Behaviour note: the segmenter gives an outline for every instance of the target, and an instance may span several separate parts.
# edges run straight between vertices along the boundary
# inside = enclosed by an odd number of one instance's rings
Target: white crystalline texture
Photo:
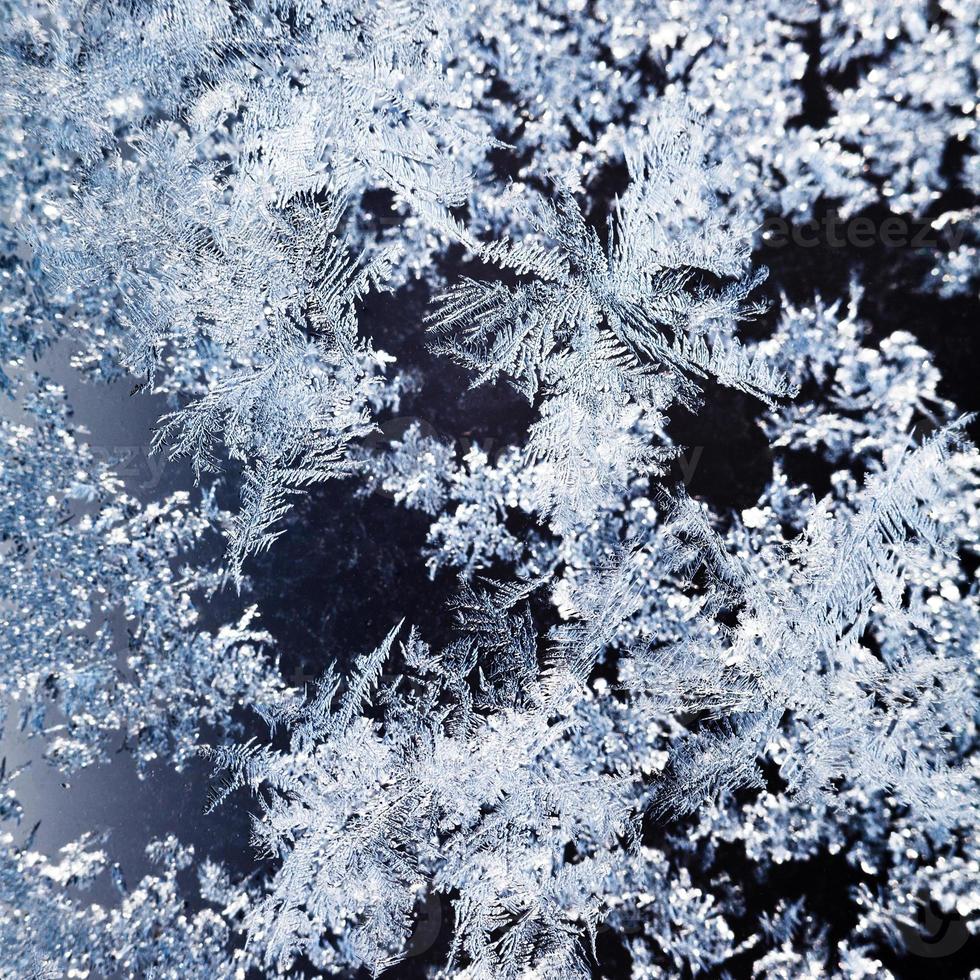
[[[130,885],[103,827],[45,852],[29,767],[0,768],[0,980],[101,977],[210,980],[380,972],[406,959],[426,975],[474,980],[572,980],[594,976],[901,977],[940,913],[951,955],[980,930],[978,800],[978,456],[951,393],[964,372],[957,331],[978,296],[977,7],[975,0],[489,0],[0,0],[0,387],[6,399],[0,425],[0,720],[75,780],[93,765],[193,768],[192,755],[213,763],[208,850],[181,824],[146,848],[157,869]],[[136,499],[72,415],[53,372],[160,396],[169,407],[146,442],[202,489]],[[283,649],[258,625],[280,587],[313,618],[346,614],[317,650]],[[868,249],[819,230],[812,249],[791,233],[829,212],[877,230]],[[425,514],[416,544],[387,538],[370,519],[401,507]],[[279,655],[323,668],[301,691],[280,680]],[[301,568],[271,571],[286,534],[307,548]],[[143,834],[128,799],[117,800],[119,834]],[[907,230],[908,248],[885,246],[883,215]],[[242,806],[252,812],[252,850],[238,832]],[[404,624],[376,596],[412,604]],[[328,539],[344,554],[312,554]]]

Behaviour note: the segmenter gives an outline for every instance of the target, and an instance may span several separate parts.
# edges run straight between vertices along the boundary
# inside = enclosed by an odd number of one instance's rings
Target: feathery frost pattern
[[[856,979],[976,975],[980,929],[980,474],[972,374],[980,181],[975,0],[568,0],[85,0],[0,0],[0,979],[226,980],[374,976],[509,980],[700,977]]]

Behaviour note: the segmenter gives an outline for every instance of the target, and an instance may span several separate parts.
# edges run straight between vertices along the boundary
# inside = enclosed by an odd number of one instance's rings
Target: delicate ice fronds
[[[65,155],[64,175],[48,184],[49,201],[31,222],[30,234],[48,276],[98,319],[99,371],[111,371],[108,347],[139,380],[177,393],[181,408],[163,420],[157,446],[192,458],[196,474],[213,471],[227,458],[245,464],[243,515],[233,530],[228,566],[238,580],[244,558],[269,546],[276,532],[269,531],[298,489],[349,471],[341,465],[350,442],[368,431],[372,349],[357,333],[355,303],[389,277],[403,246],[359,232],[359,200],[369,190],[391,191],[399,212],[406,208],[443,235],[460,232],[448,209],[466,199],[471,161],[496,142],[485,125],[461,124],[442,62],[446,16],[441,4],[366,3],[358,0],[286,13],[278,4],[260,3],[242,12],[220,1],[207,9],[170,1],[127,5],[53,3],[44,17],[26,11],[4,26],[5,101],[28,132],[54,142]],[[356,248],[347,249],[344,232],[351,231]]]
[[[738,624],[720,650],[703,646],[726,635],[692,631],[689,640],[641,653],[635,683],[653,690],[676,710],[699,711],[713,718],[734,719],[733,732],[708,728],[681,749],[665,806],[686,810],[719,788],[732,788],[751,775],[753,758],[761,753],[785,712],[790,712],[801,742],[780,768],[792,790],[812,794],[824,791],[833,780],[850,775],[871,787],[891,792],[938,819],[952,819],[964,802],[939,753],[930,753],[930,763],[916,759],[916,745],[945,743],[964,707],[950,679],[967,669],[954,638],[930,651],[931,619],[921,591],[935,587],[935,564],[964,529],[936,520],[960,490],[953,456],[964,446],[960,424],[942,430],[903,456],[891,459],[884,473],[870,477],[852,512],[832,513],[829,500],[814,508],[804,534],[791,545],[791,579],[766,581],[748,563],[740,577],[722,583],[725,607],[737,610]],[[869,630],[880,653],[866,645]],[[706,760],[717,757],[719,770]]]
[[[276,534],[268,529],[286,513],[288,497],[306,486],[350,471],[343,464],[348,443],[369,431],[367,407],[372,351],[357,338],[355,302],[386,273],[384,256],[361,266],[333,234],[341,207],[335,198],[326,203],[296,197],[278,207],[260,203],[254,184],[219,182],[210,168],[199,164],[189,143],[156,136],[144,147],[143,166],[120,164],[119,171],[96,173],[67,225],[72,237],[58,246],[49,245],[49,261],[80,289],[96,274],[117,285],[122,317],[129,328],[128,366],[152,379],[163,350],[172,346],[190,353],[208,342],[219,349],[203,395],[163,419],[154,444],[174,456],[190,456],[196,475],[218,470],[223,454],[245,464],[242,514],[232,529],[229,565],[238,579],[244,557],[268,547]]]
[[[349,727],[353,718],[371,704],[371,690],[376,686],[383,667],[390,653],[393,642],[402,625],[400,622],[373,652],[359,657],[355,665],[356,674],[351,680],[331,720],[331,727],[339,734],[343,734]]]
[[[476,373],[474,385],[505,377],[532,402],[542,391],[541,418],[531,429],[527,451],[531,460],[541,463],[540,506],[562,529],[584,520],[634,473],[655,470],[667,454],[649,447],[649,436],[661,423],[660,411],[676,399],[692,404],[698,391],[692,378],[709,377],[772,402],[793,390],[758,350],[750,355],[733,335],[733,323],[757,311],[746,299],[763,275],[743,276],[749,249],[748,227],[723,218],[715,205],[713,172],[706,162],[706,131],[703,121],[677,100],[666,100],[647,131],[626,155],[632,183],[610,217],[606,245],[589,225],[569,188],[558,185],[556,202],[543,201],[525,214],[536,236],[516,243],[506,239],[480,247],[478,257],[531,281],[510,286],[465,280],[440,297],[431,318],[439,349]],[[708,285],[709,276],[730,280],[719,288]]]
[[[645,602],[644,591],[648,584],[646,574],[649,555],[642,547],[631,550],[621,550],[614,558],[595,570],[573,595],[575,621],[556,627],[551,633],[553,670],[567,669],[581,684],[587,681],[596,662],[617,637],[624,624],[642,608]]]
[[[534,280],[516,287],[467,281],[441,297],[432,321],[443,350],[480,371],[476,384],[505,374],[531,399],[542,384],[582,389],[590,382],[586,366],[553,356],[562,348],[575,350],[583,342],[619,343],[619,354],[609,354],[621,390],[643,389],[646,365],[711,377],[767,398],[783,397],[790,389],[766,363],[746,357],[729,338],[733,321],[756,312],[745,300],[761,277],[742,278],[749,250],[748,228],[725,221],[714,206],[714,181],[706,160],[705,123],[679,101],[667,100],[636,147],[626,154],[632,184],[611,215],[607,246],[586,222],[570,190],[559,186],[556,203],[542,202],[538,211],[527,214],[538,238],[516,243],[505,240],[482,247],[477,254],[484,260]],[[698,272],[734,279],[721,289],[712,289]],[[690,382],[677,378],[675,388],[682,391]]]
[[[262,785],[263,811],[254,835],[265,852],[284,858],[267,899],[250,914],[251,935],[282,968],[301,950],[314,959],[325,955],[330,934],[342,933],[349,956],[377,971],[401,957],[412,929],[412,911],[425,893],[453,894],[456,933],[448,968],[467,976],[521,977],[533,968],[548,976],[573,976],[584,971],[579,933],[599,922],[603,881],[619,859],[636,804],[637,780],[607,770],[594,738],[637,738],[627,727],[618,736],[592,728],[599,706],[583,691],[544,706],[535,658],[535,634],[525,600],[540,584],[534,581],[464,590],[455,605],[461,636],[436,658],[423,651],[414,631],[400,653],[405,669],[383,681],[369,716],[361,712],[366,692],[392,647],[394,630],[377,650],[362,659],[335,709],[336,683],[329,677],[306,705],[284,713],[292,734],[289,752],[247,746],[238,752],[218,751],[215,761],[231,770],[234,784]]]

